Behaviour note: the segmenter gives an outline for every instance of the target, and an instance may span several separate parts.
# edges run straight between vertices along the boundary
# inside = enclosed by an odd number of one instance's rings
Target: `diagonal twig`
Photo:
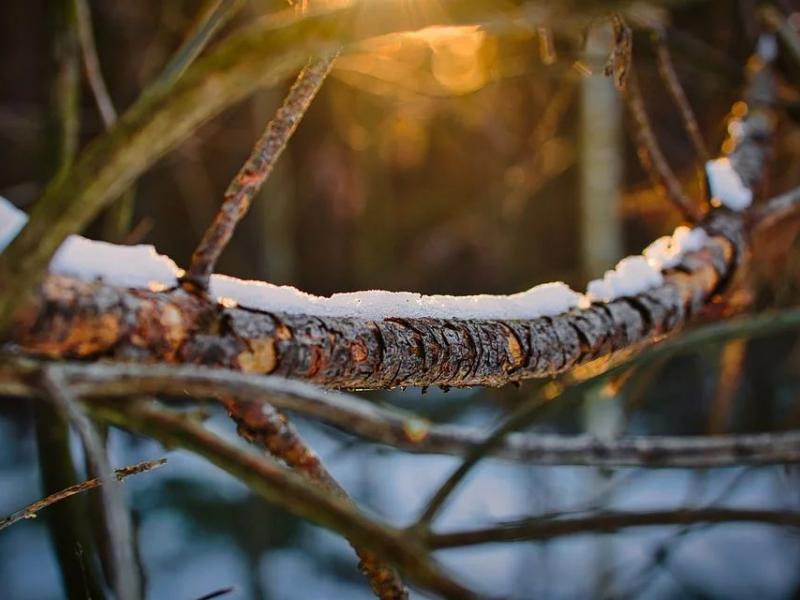
[[[611,73],[632,119],[633,135],[640,162],[656,188],[662,191],[688,221],[695,223],[701,220],[703,213],[695,202],[685,193],[665,157],[659,145],[646,109],[631,54],[631,33],[621,16],[616,15],[612,20],[617,45],[612,56]]]
[[[297,77],[281,106],[254,147],[248,159],[229,185],[218,213],[192,255],[191,264],[183,280],[201,290],[207,290],[210,276],[220,255],[230,240],[237,225],[249,209],[254,197],[271,173],[275,165],[329,72],[338,52],[331,52],[323,58],[308,63]]]
[[[89,418],[81,411],[65,377],[63,372],[55,364],[44,368],[41,381],[43,387],[58,409],[75,428],[83,444],[88,459],[102,483],[101,490],[105,511],[106,520],[105,524],[113,563],[113,585],[117,599],[122,600],[137,600],[142,597],[132,545],[132,526],[119,483],[110,466],[98,433]]]
[[[351,500],[347,493],[330,474],[314,451],[309,448],[286,417],[277,411],[271,404],[242,401],[232,396],[224,396],[222,400],[229,413],[237,424],[240,435],[249,441],[264,448],[275,457],[280,459],[292,469],[304,475],[322,489],[351,504]],[[383,563],[375,553],[361,548],[356,544],[352,544],[360,560],[359,567],[369,581],[374,594],[382,600],[399,600],[408,598],[408,593],[398,573],[391,567]]]
[[[710,156],[701,132],[698,122],[675,70],[664,31],[654,29],[653,36],[653,43],[655,48],[659,73],[669,93],[680,112],[686,132],[692,143],[699,159],[704,163],[709,160]]]
[[[18,522],[23,520],[36,518],[38,512],[56,503],[78,494],[101,486],[103,481],[99,478],[93,478],[63,489],[38,500],[0,520],[0,531]],[[119,482],[129,476],[153,470],[162,466],[168,461],[164,459],[146,461],[114,470],[114,475]]]
[[[90,8],[87,0],[74,0],[76,15],[78,36],[80,41],[82,59],[88,83],[104,125],[107,130],[117,121],[117,112],[111,99],[101,70],[92,28],[92,24]]]

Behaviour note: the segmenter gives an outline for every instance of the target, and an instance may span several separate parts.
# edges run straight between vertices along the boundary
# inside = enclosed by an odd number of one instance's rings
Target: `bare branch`
[[[623,97],[632,119],[633,136],[636,143],[637,153],[640,162],[652,181],[653,185],[664,192],[666,196],[687,220],[693,223],[698,223],[702,219],[703,214],[698,205],[686,194],[662,152],[652,127],[650,119],[645,107],[637,75],[632,67],[628,77],[628,82]]]
[[[331,425],[351,434],[409,452],[446,454],[462,456],[487,441],[487,434],[480,429],[450,425],[435,425],[414,416],[381,407],[354,395],[324,390],[300,382],[195,366],[60,363],[72,387],[82,397],[98,399],[146,394],[167,394],[209,397],[224,401],[225,395],[235,395],[247,415],[268,404]],[[720,467],[743,464],[782,464],[800,461],[800,431],[714,436],[648,436],[603,440],[588,436],[568,436],[526,433],[510,433],[489,454],[498,458],[542,465],[632,466],[693,468]],[[25,359],[0,367],[0,389],[1,393],[30,395],[35,392],[24,383],[27,375],[41,368],[42,362]],[[800,311],[793,322],[774,315],[765,315],[754,321],[735,321],[726,323],[725,336],[744,335],[776,321],[787,326],[800,325]],[[715,325],[691,332],[693,344],[724,339]],[[677,351],[671,341],[658,348],[671,354]]]
[[[666,272],[663,285],[635,296],[593,305],[551,317],[520,320],[406,318],[377,320],[268,312],[221,305],[179,289],[157,292],[141,289],[129,290],[57,276],[47,277],[37,304],[31,306],[16,325],[11,338],[25,353],[64,358],[102,358],[148,362],[199,363],[242,371],[274,374],[339,388],[388,388],[413,385],[499,385],[534,377],[545,377],[679,329],[702,309],[732,272],[736,249],[724,236],[713,236],[702,250],[685,256],[680,269]],[[735,240],[739,219],[719,212],[719,222],[706,225],[712,231],[727,227],[726,234]]]
[[[230,240],[237,225],[248,211],[253,199],[270,174],[309,106],[324,82],[338,53],[334,52],[321,59],[310,62],[299,74],[280,108],[253,149],[247,161],[237,174],[227,189],[220,209],[214,221],[207,230],[192,256],[191,264],[183,280],[201,290],[207,290],[210,278],[219,257]]]
[[[1,530],[23,520],[36,518],[38,512],[56,503],[75,495],[102,486],[101,478],[93,478],[74,485],[36,501],[22,509],[0,520],[0,530]],[[162,466],[167,462],[166,458],[157,460],[147,461],[114,470],[115,478],[120,481],[129,476],[153,470]]]
[[[623,77],[615,67],[615,79],[619,80],[617,86],[621,93],[632,119],[633,135],[636,144],[639,160],[656,188],[665,192],[666,196],[689,222],[696,223],[702,219],[703,213],[695,202],[687,196],[660,148],[644,103],[638,79],[632,60],[629,61]],[[621,18],[615,18],[613,22],[617,39],[628,39],[631,32]],[[627,38],[619,32],[627,32]]]
[[[777,196],[762,204],[754,207],[749,217],[756,228],[761,229],[766,229],[790,218],[796,217],[800,208],[800,187],[799,187]]]
[[[592,533],[613,533],[620,529],[631,527],[682,525],[697,523],[751,522],[796,528],[800,528],[800,513],[746,509],[705,508],[701,509],[643,512],[607,512],[594,515],[547,520],[535,518],[478,529],[446,533],[432,533],[425,539],[431,548],[440,549],[488,543],[545,540],[563,536]]]
[[[157,408],[150,403],[136,402],[124,405],[107,403],[95,403],[91,405],[92,414],[102,420],[131,431],[151,437],[170,446],[182,448],[195,452],[239,479],[252,490],[271,502],[295,514],[339,533],[396,565],[412,582],[448,598],[474,598],[473,594],[442,573],[423,546],[402,532],[379,522],[357,511],[347,502],[321,490],[301,475],[293,473],[265,456],[241,448],[212,433],[187,416]]]
[[[113,564],[113,586],[117,597],[121,600],[137,600],[142,597],[136,567],[132,543],[132,527],[120,486],[109,464],[99,436],[94,426],[85,414],[81,411],[63,374],[56,365],[50,365],[43,370],[42,385],[57,407],[75,428],[82,441],[88,459],[102,483],[101,490],[105,511],[106,520],[105,525],[110,545]]]
[[[144,94],[161,93],[172,86],[183,74],[203,50],[211,39],[238,11],[244,4],[244,0],[205,0],[204,4],[181,45],[176,51],[159,75],[148,87]]]
[[[653,37],[659,72],[669,93],[681,114],[685,129],[693,145],[700,161],[704,163],[710,158],[705,142],[702,136],[698,122],[675,70],[665,36],[664,30],[654,30]]]
[[[222,401],[237,424],[240,435],[255,444],[262,447],[296,471],[304,475],[322,489],[351,504],[352,502],[347,493],[326,469],[317,455],[305,442],[285,416],[279,413],[271,404],[241,400],[231,396],[222,396]],[[408,598],[408,594],[402,581],[395,570],[381,561],[378,556],[353,544],[354,548],[360,559],[360,568],[367,578],[375,595],[382,600],[399,600]]]
[[[106,129],[110,128],[117,120],[117,112],[110,97],[99,63],[92,27],[90,8],[87,0],[74,0],[77,24],[77,29],[81,47],[85,73],[98,109]]]

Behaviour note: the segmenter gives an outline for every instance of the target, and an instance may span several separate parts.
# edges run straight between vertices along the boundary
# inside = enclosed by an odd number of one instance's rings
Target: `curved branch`
[[[725,237],[715,236],[699,251],[686,256],[680,266],[666,273],[663,285],[643,293],[549,317],[521,320],[394,318],[376,320],[267,312],[221,305],[177,288],[164,292],[120,288],[58,276],[48,276],[36,303],[28,306],[13,328],[11,338],[24,352],[53,357],[87,359],[108,358],[117,361],[187,363],[217,366],[239,371],[279,375],[337,388],[384,388],[435,385],[451,386],[482,385],[498,386],[523,379],[548,376],[678,329],[701,310],[733,272],[737,248]],[[732,240],[738,236],[739,219],[721,211],[707,225],[708,230],[725,230]]]

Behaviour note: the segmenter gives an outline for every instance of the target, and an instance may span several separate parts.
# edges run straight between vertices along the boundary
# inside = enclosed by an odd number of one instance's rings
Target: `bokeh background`
[[[623,106],[602,71],[609,47],[607,24],[597,23],[592,30],[557,31],[552,39],[536,28],[502,36],[471,28],[435,30],[368,41],[341,58],[220,263],[219,272],[291,285],[316,294],[367,289],[409,290],[430,293],[512,293],[549,280],[563,280],[576,288],[680,223],[679,216],[651,186],[629,140]],[[109,449],[115,466],[168,455],[167,467],[125,482],[135,516],[143,574],[150,598],[198,598],[216,589],[235,586],[228,598],[370,598],[346,542],[269,505],[199,458],[112,430]],[[754,524],[634,529],[622,533],[446,551],[440,557],[463,581],[483,592],[509,598],[792,598],[800,595],[800,537],[797,532]],[[614,394],[601,388],[552,410],[534,426],[541,431],[680,435],[800,428],[798,336],[787,335],[702,347],[640,373]],[[597,506],[648,509],[717,505],[796,510],[800,504],[800,476],[796,467],[778,466],[695,471],[526,466],[486,460],[460,491],[440,526],[482,525],[498,520]],[[219,204],[223,193],[288,87],[261,92],[206,124],[137,182],[132,241],[152,244],[184,266]],[[5,0],[0,7],[0,194],[25,209],[37,199],[48,176],[51,0]],[[665,24],[675,65],[712,153],[724,142],[726,115],[742,91],[745,64],[760,33],[757,2],[748,0],[693,1],[664,12],[641,3],[641,18]],[[458,462],[456,458],[408,456],[302,420],[298,426],[347,490],[366,508],[396,524],[408,524]],[[179,45],[200,3],[188,0],[117,2],[94,0],[91,5],[102,70],[117,108],[124,111]],[[63,597],[46,513],[0,533],[0,597],[10,600]],[[540,382],[497,390],[410,390],[369,394],[372,399],[416,411],[430,419],[491,427],[510,408],[537,392]],[[0,398],[0,513],[9,513],[41,496],[32,408],[19,398]],[[656,69],[653,47],[647,31],[636,31],[634,57],[649,112],[666,155],[690,193],[701,194],[697,158]],[[768,261],[757,262],[743,291],[753,309],[796,305],[799,258],[790,236]],[[782,124],[769,190],[777,192],[798,184],[797,66],[783,53],[778,62],[788,116]],[[82,144],[104,130],[87,87],[80,102]],[[227,30],[283,6],[276,1],[253,0]],[[209,405],[212,426],[234,436],[225,416]],[[409,3],[409,10],[429,10],[437,0],[395,0]],[[800,22],[797,3],[782,1],[776,7]],[[87,234],[103,237],[100,221]]]

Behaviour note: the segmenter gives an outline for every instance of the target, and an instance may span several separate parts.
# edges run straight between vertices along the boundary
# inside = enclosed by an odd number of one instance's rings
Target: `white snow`
[[[180,272],[176,264],[168,257],[158,254],[152,245],[143,245],[127,246],[92,240],[76,235],[71,235],[64,242],[54,256],[50,264],[50,272],[88,280],[100,279],[111,285],[136,288],[147,288],[158,290],[177,285],[177,276]]]
[[[6,199],[0,195],[0,252],[2,252],[5,248],[18,234],[27,222],[27,214],[18,209]]]
[[[703,228],[691,228],[684,226],[678,226],[671,236],[663,236],[653,241],[642,253],[647,259],[649,264],[660,271],[677,265],[686,253],[700,250],[709,238],[707,234]]]
[[[394,292],[375,290],[334,294],[329,297],[314,296],[288,286],[278,286],[258,281],[245,281],[221,275],[214,275],[211,279],[211,294],[227,304],[237,304],[243,307],[267,311],[277,311],[297,314],[308,313],[324,316],[345,316],[372,319],[382,319],[387,317],[408,318],[452,318],[519,319],[560,314],[580,305],[582,296],[561,282],[543,284],[526,291],[507,296],[495,295],[450,296],[446,295],[425,295],[409,292]]]
[[[632,296],[663,284],[662,270],[674,267],[686,253],[698,250],[708,241],[706,231],[680,226],[671,235],[658,238],[639,255],[624,258],[602,278],[589,283],[586,296],[574,291],[562,282],[546,283],[516,294],[452,296],[376,290],[335,294],[329,297],[311,295],[289,286],[279,286],[264,282],[242,280],[222,275],[212,275],[209,293],[222,304],[272,312],[363,318],[375,320],[388,318],[528,319],[565,313],[574,308],[587,306],[592,302],[606,302],[625,296]],[[125,246],[94,241],[73,234],[67,238],[51,261],[50,272],[88,280],[100,279],[111,285],[159,290],[175,286],[183,273],[169,257],[157,253],[152,245]],[[27,216],[0,196],[0,250],[12,240],[27,220]]]
[[[753,193],[743,182],[728,158],[720,158],[706,162],[706,171],[708,178],[711,196],[730,209],[739,212],[749,207],[752,202]]]
[[[603,278],[590,281],[587,288],[587,296],[590,301],[609,301],[626,296],[632,296],[653,288],[657,287],[663,283],[663,276],[660,270],[651,265],[644,255],[624,257],[616,266],[614,270],[606,271]]]
[[[642,255],[626,257],[619,262],[613,270],[607,271],[602,279],[593,280],[588,284],[585,304],[599,301],[608,302],[621,297],[635,295],[659,286],[663,283],[663,270],[676,266],[687,253],[700,250],[709,238],[703,229],[678,226],[672,235],[658,238],[643,251]]]

